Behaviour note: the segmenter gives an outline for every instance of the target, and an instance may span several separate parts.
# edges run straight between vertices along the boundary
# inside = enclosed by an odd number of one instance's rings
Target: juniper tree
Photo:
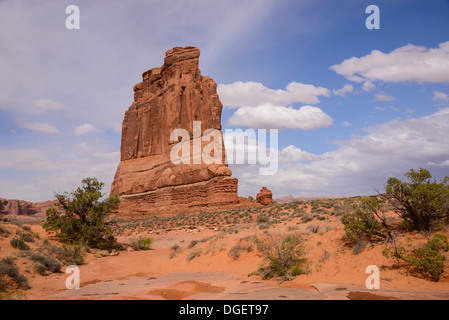
[[[46,214],[46,221],[43,226],[47,232],[54,232],[56,236],[71,244],[85,244],[94,247],[105,249],[112,249],[116,244],[116,239],[113,237],[111,228],[107,224],[105,220],[112,210],[117,208],[119,204],[119,197],[115,196],[100,200],[105,196],[101,193],[104,183],[100,182],[95,178],[86,178],[82,180],[82,186],[77,188],[74,192],[55,195],[57,201],[54,208],[47,209]]]

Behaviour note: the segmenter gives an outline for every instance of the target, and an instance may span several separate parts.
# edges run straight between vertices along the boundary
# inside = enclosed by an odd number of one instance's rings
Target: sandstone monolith
[[[209,76],[202,76],[199,67],[200,50],[194,47],[176,48],[167,51],[162,67],[150,69],[142,74],[143,81],[134,85],[134,101],[126,112],[122,125],[121,158],[111,189],[111,195],[121,194],[122,204],[119,211],[128,213],[149,212],[170,212],[193,208],[218,207],[238,203],[238,178],[231,177],[232,173],[226,164],[221,129],[221,114],[223,106],[218,97],[216,84]],[[170,157],[171,149],[180,142],[171,140],[173,130],[185,129],[189,134],[191,147],[196,143],[203,147],[212,141],[219,142],[223,152],[219,162],[210,164],[194,162],[175,164]],[[202,137],[208,129],[213,129],[220,134],[206,143]],[[201,133],[194,135],[194,123],[201,125]],[[195,156],[192,151],[191,160]]]

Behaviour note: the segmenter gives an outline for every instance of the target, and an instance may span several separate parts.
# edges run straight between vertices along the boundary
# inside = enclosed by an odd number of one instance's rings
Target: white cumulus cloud
[[[281,150],[279,153],[279,162],[281,163],[292,162],[306,162],[315,161],[321,159],[321,157],[303,150],[293,145],[289,145]]]
[[[333,93],[336,95],[343,97],[345,97],[347,93],[351,93],[353,90],[354,89],[352,85],[348,84],[345,84],[342,88],[337,90],[333,90]]]
[[[389,177],[401,177],[412,168],[417,169],[424,167],[429,169],[434,177],[438,179],[448,175],[447,170],[449,163],[449,108],[445,108],[427,116],[399,121],[391,121],[375,126],[366,128],[366,134],[362,136],[355,136],[347,140],[336,142],[338,149],[318,155],[303,153],[299,147],[290,146],[279,151],[279,167],[277,173],[271,176],[262,176],[257,174],[257,167],[240,166],[236,165],[231,167],[234,175],[239,177],[239,190],[244,194],[256,189],[262,184],[270,188],[274,195],[289,194],[308,196],[334,196],[367,195],[382,191],[384,185]]]
[[[291,107],[278,106],[267,103],[254,107],[242,107],[237,110],[228,121],[228,124],[232,126],[244,126],[252,128],[269,129],[294,129],[309,130],[328,127],[332,125],[333,120],[330,116],[323,112],[320,108],[306,105],[298,109]]]
[[[362,89],[367,92],[368,92],[372,90],[376,87],[371,81],[365,81],[363,86]]]
[[[23,129],[26,129],[46,134],[59,134],[61,133],[58,128],[55,127],[46,122],[28,122],[24,120],[18,120],[17,123],[18,126]]]
[[[222,84],[218,85],[218,92],[220,99],[224,106],[229,108],[246,107],[252,107],[267,103],[285,106],[297,102],[311,104],[315,104],[320,101],[318,97],[321,96],[330,97],[330,91],[323,87],[317,87],[313,85],[294,82],[289,83],[285,89],[272,89],[265,87],[262,83],[256,82],[246,82],[238,81],[231,84]]]
[[[396,99],[394,97],[383,94],[377,94],[376,97],[376,101],[382,101],[380,102],[388,101],[392,101]]]
[[[449,98],[448,94],[442,92],[436,91],[433,92],[434,98],[433,96],[433,101],[435,101],[439,103],[439,105],[447,105],[449,102]]]
[[[34,100],[31,104],[31,108],[29,110],[30,112],[35,113],[41,114],[53,111],[60,111],[64,109],[63,105],[57,102],[51,100],[45,99],[36,99],[38,100]]]
[[[74,133],[75,135],[79,136],[91,133],[100,133],[100,131],[91,124],[89,123],[85,123],[87,124],[80,125],[76,127],[75,126]]]
[[[343,61],[342,63],[331,66],[330,69],[344,76],[349,80],[354,82],[371,81],[399,82],[406,81],[441,83],[449,83],[449,41],[438,44],[440,45],[436,48],[428,48],[411,44],[398,48],[389,53],[384,53],[378,50],[374,50],[368,55],[361,57],[352,57]]]

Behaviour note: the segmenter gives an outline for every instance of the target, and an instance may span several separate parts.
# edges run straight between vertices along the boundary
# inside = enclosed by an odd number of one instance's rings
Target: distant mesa
[[[170,152],[176,143],[170,141],[170,134],[177,129],[184,129],[188,131],[191,144],[199,143],[202,147],[206,144],[200,137],[194,136],[193,121],[201,121],[201,135],[208,129],[219,129],[221,141],[221,115],[223,106],[219,99],[216,83],[209,76],[202,76],[198,67],[200,52],[198,48],[189,46],[184,48],[178,47],[166,51],[164,63],[160,68],[154,68],[142,73],[143,81],[134,85],[134,101],[126,112],[122,125],[121,157],[111,189],[111,195],[121,195],[122,203],[118,213],[130,213],[164,211],[180,211],[185,209],[198,208],[220,207],[239,203],[237,178],[231,177],[232,173],[226,164],[223,142],[223,161],[219,164],[192,164],[174,164],[170,158]]]
[[[26,216],[41,217],[45,216],[47,208],[53,207],[54,201],[39,202],[34,203],[21,200],[0,199],[0,217],[5,216]]]
[[[319,200],[330,199],[345,198],[345,196],[339,197],[332,196],[318,197],[305,197],[303,196],[299,197],[295,197],[292,195],[282,197],[274,199],[275,203],[279,203],[280,204],[292,202],[297,201],[302,201]]]
[[[286,203],[290,202],[295,201],[295,198],[290,193],[290,195],[274,199],[275,202],[278,203]]]

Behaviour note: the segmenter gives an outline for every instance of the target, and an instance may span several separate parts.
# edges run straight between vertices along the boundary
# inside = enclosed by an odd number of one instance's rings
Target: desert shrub
[[[10,300],[12,298],[9,296],[3,296],[2,293],[7,291],[9,286],[8,281],[4,280],[5,279],[0,278],[0,300],[6,300],[6,299]]]
[[[402,181],[396,178],[389,178],[386,185],[386,196],[392,203],[396,211],[402,219],[404,226],[415,230],[426,231],[433,229],[437,223],[441,221],[447,224],[449,216],[449,177],[445,177],[441,182],[431,181],[432,176],[428,170],[422,168],[418,171],[412,170],[405,174],[405,179]]]
[[[14,282],[18,289],[22,289],[26,290],[30,288],[28,280],[24,275],[20,274],[18,269],[13,258],[7,257],[0,260],[0,291],[7,291],[9,288],[9,282],[3,279],[3,277],[7,276]]]
[[[43,264],[37,261],[33,263],[33,265],[37,273],[44,276],[47,275],[47,267]]]
[[[186,259],[188,261],[190,261],[197,257],[198,257],[202,254],[202,250],[201,248],[197,248],[192,250],[191,250],[187,256]]]
[[[258,224],[267,223],[269,221],[269,217],[266,215],[262,213],[263,214],[261,214],[257,217],[256,221]]]
[[[174,245],[170,248],[172,251],[170,255],[169,256],[170,259],[174,258],[175,256],[181,252],[182,252],[182,250],[180,246],[178,245],[180,244],[176,244]]]
[[[61,267],[62,267],[61,263],[57,260],[53,258],[37,253],[34,253],[36,254],[31,255],[29,259],[32,261],[35,268],[37,272],[41,275],[46,275],[47,270],[53,273],[61,272],[60,271]]]
[[[40,237],[38,233],[33,232],[30,226],[26,225],[22,225],[21,228],[27,233],[20,233],[23,234],[28,234],[34,238],[32,239],[40,239]]]
[[[39,248],[40,252],[44,252],[67,265],[80,265],[84,263],[84,260],[87,253],[87,250],[85,246],[80,244],[70,245],[63,245],[61,246],[53,245],[47,241],[44,242],[40,249]]]
[[[199,240],[193,240],[189,243],[188,248],[189,249],[190,249],[197,245],[199,242]]]
[[[313,219],[313,217],[306,213],[303,213],[301,216],[301,221],[302,223],[306,223],[312,221]]]
[[[239,259],[240,255],[240,252],[241,248],[239,244],[237,244],[233,246],[228,253],[229,256],[234,260],[235,260]]]
[[[98,258],[102,258],[105,257],[110,256],[110,252],[107,250],[97,250],[93,251],[93,253],[94,257]]]
[[[11,239],[10,243],[12,246],[13,247],[19,250],[29,250],[30,248],[25,242],[24,240],[20,238],[14,237],[15,238]]]
[[[324,203],[323,202],[322,206],[327,209],[330,209],[334,207],[334,202],[332,201],[328,201]]]
[[[71,244],[85,244],[95,248],[110,249],[116,247],[116,239],[113,237],[111,228],[106,224],[105,220],[113,209],[117,208],[119,203],[119,197],[116,196],[100,201],[103,196],[101,192],[104,184],[99,182],[94,178],[87,178],[82,180],[83,185],[70,194],[66,193],[56,195],[57,203],[55,204],[58,208],[49,208],[46,213],[46,221],[43,226],[47,231],[56,233],[56,236]]]
[[[64,245],[58,250],[57,257],[58,259],[63,262],[67,265],[79,265],[83,264],[85,259],[86,253],[86,248],[82,245]]]
[[[150,237],[146,238],[139,237],[138,239],[133,239],[131,242],[131,247],[135,250],[152,250],[153,238]]]
[[[258,241],[258,249],[262,254],[266,264],[260,268],[259,272],[263,277],[264,279],[271,278],[275,276],[279,276],[285,280],[289,280],[293,277],[297,276],[300,274],[305,273],[305,265],[304,250],[302,246],[301,240],[298,235],[291,235],[283,237],[277,237],[270,235],[263,241]]]
[[[261,230],[266,230],[270,228],[270,224],[268,223],[262,223],[258,225],[258,229]]]
[[[237,243],[229,250],[228,254],[233,260],[237,260],[240,258],[242,250],[243,251],[250,252],[253,250],[253,246],[251,245],[239,243]]]
[[[331,213],[331,215],[338,216],[340,216],[344,214],[345,213],[345,209],[344,205],[338,204],[336,204],[333,209]]]
[[[356,241],[354,241],[352,246],[353,252],[353,253],[357,255],[358,254],[368,245],[369,241],[366,237],[362,235],[363,236],[358,237]]]
[[[307,229],[309,231],[312,233],[318,233],[320,226],[319,224],[312,224],[308,226]]]
[[[356,244],[362,237],[366,239],[371,238],[374,236],[383,239],[388,239],[388,233],[383,233],[384,229],[389,230],[383,210],[376,197],[361,197],[359,202],[346,204],[353,211],[343,215],[340,219],[344,226],[344,230],[349,240]]]
[[[12,233],[9,230],[9,229],[2,225],[0,225],[0,237],[5,237],[10,235]]]
[[[34,242],[34,238],[32,234],[28,233],[21,233],[20,235],[20,239],[24,241],[25,242]]]
[[[445,263],[445,257],[441,252],[449,252],[449,243],[446,236],[439,234],[435,234],[432,239],[428,240],[426,244],[419,248],[414,248],[411,238],[408,237],[405,245],[401,243],[398,244],[392,248],[388,247],[383,251],[383,255],[388,258],[392,258],[398,261],[404,261],[410,266],[414,268],[416,272],[429,277],[434,281],[438,281],[440,276],[444,269]]]

